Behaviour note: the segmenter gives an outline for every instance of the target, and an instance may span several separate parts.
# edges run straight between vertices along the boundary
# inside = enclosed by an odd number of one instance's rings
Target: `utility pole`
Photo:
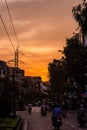
[[[19,63],[18,59],[18,55],[19,51],[18,53],[18,46],[15,52],[15,58],[14,67],[17,68],[18,68],[18,61]]]
[[[17,117],[16,116],[16,113],[15,106],[16,108],[15,104],[16,106],[15,101],[15,80],[17,76],[18,65],[19,61],[19,53],[18,46],[16,50],[15,49],[14,59],[13,59],[7,62],[14,62],[14,65],[12,75],[12,89],[13,93],[12,102],[12,108],[13,118]],[[21,62],[23,63],[22,60]]]
[[[15,78],[17,75],[18,61],[18,46],[17,49],[15,51],[15,55],[14,64],[14,68],[12,76],[13,86],[13,118],[17,117],[16,116],[16,113],[15,106],[16,108],[15,104],[16,106],[15,101]]]

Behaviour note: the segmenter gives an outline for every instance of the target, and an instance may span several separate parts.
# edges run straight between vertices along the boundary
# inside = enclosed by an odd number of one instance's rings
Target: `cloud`
[[[12,19],[15,29],[20,45],[25,55],[26,54],[28,58],[28,60],[26,57],[22,57],[23,61],[27,63],[29,65],[26,67],[24,67],[26,69],[26,73],[35,75],[36,73],[39,75],[41,74],[44,78],[44,74],[45,72],[45,76],[47,72],[47,67],[48,63],[52,61],[53,59],[57,59],[60,55],[57,50],[62,49],[66,42],[66,37],[68,37],[72,36],[73,31],[76,29],[77,25],[72,16],[72,7],[73,7],[78,4],[81,0],[71,0],[73,1],[67,0],[7,0],[8,5]],[[1,59],[9,60],[14,58],[14,52],[10,42],[8,38],[2,23],[0,19],[0,51]],[[17,43],[15,36],[13,32],[8,13],[6,8],[5,1],[5,0],[1,1],[3,2],[0,1],[0,13],[3,19],[5,25],[7,29],[13,43],[15,47],[16,48],[18,44]],[[24,66],[22,64],[21,67],[23,67]],[[44,72],[43,74],[40,73]]]
[[[70,11],[67,7],[67,0],[66,1],[62,3],[62,1],[55,0],[46,0],[40,1],[36,0],[32,1],[26,0],[22,0],[21,2],[17,0],[13,2],[13,1],[10,0],[9,7],[13,21],[14,25],[18,35],[24,39],[29,35],[29,39],[28,40],[32,38],[38,37],[39,34],[39,36],[39,38],[44,39],[48,37],[48,40],[51,35],[51,39],[53,36],[52,31],[56,31],[55,32],[56,35],[59,34],[58,32],[62,33],[62,29],[66,27],[63,25],[67,24],[68,25],[66,22],[68,18],[70,23],[71,24],[69,17],[71,17],[71,15]],[[9,25],[9,24],[7,25],[8,22],[6,21],[7,28]],[[66,2],[65,6],[62,5]],[[64,21],[64,22],[64,23],[62,22],[60,21]],[[41,37],[40,35],[42,34],[43,34]],[[3,12],[3,7],[2,10]],[[66,14],[67,11],[67,16]],[[58,28],[61,27],[63,28]],[[45,36],[44,33],[46,34]],[[55,36],[54,37],[56,40]],[[13,34],[12,32],[11,34]]]

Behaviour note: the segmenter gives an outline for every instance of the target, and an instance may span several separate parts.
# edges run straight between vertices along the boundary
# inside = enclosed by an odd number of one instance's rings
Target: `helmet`
[[[80,104],[80,107],[84,107],[84,105],[82,104]]]
[[[60,107],[60,105],[61,104],[57,103],[56,102],[55,107]]]

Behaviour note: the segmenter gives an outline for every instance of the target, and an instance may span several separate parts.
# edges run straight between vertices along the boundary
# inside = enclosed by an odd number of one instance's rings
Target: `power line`
[[[11,25],[15,36],[17,42],[19,46],[20,46],[18,38],[16,33],[12,19],[10,11],[6,0],[5,1],[5,2],[8,14],[10,22]],[[14,62],[14,66],[17,67],[18,67],[19,58],[18,57],[19,55],[18,46],[16,50],[14,49],[15,51],[15,56],[14,60],[8,61],[10,62]],[[4,23],[4,21],[1,16],[1,20],[4,26],[6,32],[13,47],[14,48],[14,46],[13,45],[9,34]],[[23,52],[21,50],[21,54],[24,56]],[[20,61],[20,62],[24,64],[24,62]],[[3,5],[3,4],[2,0],[1,0],[2,4]],[[4,7],[5,6],[3,6],[3,7]]]
[[[5,0],[5,2],[8,13],[12,27],[15,37],[19,47],[20,47],[20,50],[21,48],[21,47],[19,43],[19,42],[15,29],[11,15],[9,7],[7,1]],[[17,63],[14,64],[17,64],[18,67],[18,62],[19,62],[18,59],[18,55],[19,53],[18,48],[18,46],[16,51],[15,49],[15,53],[18,53],[16,54],[15,54],[16,58],[15,58],[17,61]],[[22,51],[23,50],[21,50],[21,54],[24,55]]]
[[[1,15],[0,14],[0,18],[5,30],[9,39],[14,50],[15,50],[14,46],[11,39],[6,27],[3,20]]]
[[[7,0],[5,0],[5,2],[7,9],[10,20],[14,33],[15,37],[19,47],[20,47],[20,49],[22,48],[21,47],[19,43],[19,42],[16,31],[15,30],[15,29],[11,15],[10,10],[8,5]],[[23,54],[22,50],[21,49],[22,54]]]
[[[12,27],[17,41],[18,45],[20,46],[18,38],[14,27],[12,19],[8,5],[6,0],[5,1],[5,2],[9,16]]]
[[[5,2],[8,13],[10,20],[14,33],[14,34],[16,38],[16,40],[19,46],[20,46],[18,38],[15,30],[13,22],[10,11],[7,1],[5,0]],[[26,57],[28,56],[24,56],[26,55],[22,52],[19,53],[25,57]],[[16,53],[16,50],[15,51]],[[19,51],[18,50],[18,52],[19,52]],[[35,62],[36,62],[36,61],[35,60]],[[23,62],[23,64],[24,64],[24,63]]]

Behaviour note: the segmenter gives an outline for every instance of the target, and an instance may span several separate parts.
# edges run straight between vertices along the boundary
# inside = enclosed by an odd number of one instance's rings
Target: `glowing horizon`
[[[17,42],[13,31],[12,28],[9,17],[6,7],[5,0],[2,1],[0,1],[0,9],[1,15],[5,25],[13,44],[15,49],[16,49],[18,45],[19,51],[19,60],[23,61],[26,64],[21,64],[23,63],[19,62],[19,68],[24,69],[25,71],[25,75],[34,76],[41,76],[43,81],[49,80],[48,79],[48,64],[54,60],[52,59],[56,59],[61,58],[61,53],[58,53],[58,50],[62,50],[66,43],[66,37],[71,37],[73,33],[77,27],[77,24],[72,16],[72,8],[77,5],[82,1],[80,0],[70,0],[72,1],[66,0],[16,0],[7,0],[8,5],[14,26],[20,46],[19,46]],[[1,19],[0,22],[0,60],[2,60],[6,62],[12,59],[14,59],[14,54],[15,52],[9,40],[4,28]],[[20,54],[23,52],[24,56]]]

